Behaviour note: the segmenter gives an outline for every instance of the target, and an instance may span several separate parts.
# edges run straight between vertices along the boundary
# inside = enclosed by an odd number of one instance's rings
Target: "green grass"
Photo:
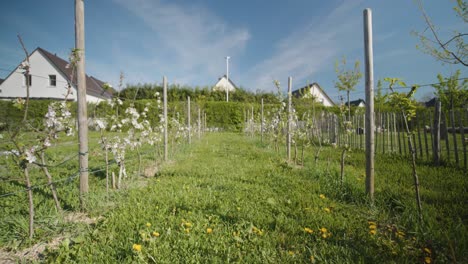
[[[209,134],[189,147],[185,147],[175,155],[172,162],[163,164],[156,177],[149,179],[132,178],[127,180],[129,188],[111,192],[108,198],[105,194],[104,179],[100,177],[91,177],[91,192],[88,198],[89,215],[102,218],[95,225],[73,224],[57,221],[55,214],[45,218],[46,211],[53,211],[51,201],[39,205],[42,232],[36,240],[48,241],[55,236],[66,236],[58,249],[46,251],[45,262],[101,263],[228,263],[308,263],[312,262],[339,263],[418,263],[429,257],[436,262],[467,262],[468,240],[467,226],[468,211],[466,207],[468,183],[461,170],[449,167],[432,167],[418,163],[425,223],[418,223],[409,161],[399,157],[376,156],[376,202],[372,205],[367,199],[364,188],[365,174],[364,154],[358,151],[350,153],[346,160],[345,181],[342,186],[339,181],[339,149],[324,148],[316,165],[313,161],[313,151],[308,149],[304,168],[284,161],[284,150],[279,154],[266,144],[240,134],[228,133]],[[18,240],[24,239],[20,234],[27,231],[26,212],[26,197],[15,200],[22,209],[9,214],[17,218],[19,227],[11,223],[1,230],[16,234]],[[70,210],[77,210],[76,186],[71,185],[58,194],[73,205]],[[13,247],[7,235],[0,235],[4,246]],[[133,244],[141,245],[141,252],[133,251]],[[375,229],[370,227],[369,221],[376,223]],[[370,234],[370,230],[377,230],[375,235]],[[158,232],[159,236],[152,236],[152,232]],[[304,228],[314,230],[310,234]]]

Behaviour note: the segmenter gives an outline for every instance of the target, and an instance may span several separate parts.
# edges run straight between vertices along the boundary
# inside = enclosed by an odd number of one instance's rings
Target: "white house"
[[[30,73],[28,79],[23,73],[19,65],[14,71],[10,73],[0,85],[0,99],[14,99],[19,97],[23,98],[26,97],[26,81],[29,81],[30,91],[30,98],[39,99],[64,99],[67,92],[67,86],[71,76],[72,69],[67,67],[68,62],[53,54],[39,47],[29,55],[30,69]],[[103,88],[105,83],[93,77],[86,76],[86,86],[87,94],[86,98],[87,102],[97,103],[103,100],[106,100],[112,97],[111,93]],[[77,95],[76,84],[72,81],[72,93],[67,99],[77,101]]]
[[[226,75],[224,75],[218,79],[218,82],[214,85],[213,90],[214,91],[226,91],[227,88],[229,92],[235,92],[235,91],[237,88],[235,84],[234,84],[230,78],[228,81]]]
[[[365,101],[362,99],[357,99],[359,100],[350,101],[350,105],[352,106],[361,107],[365,107]]]
[[[303,87],[292,92],[292,95],[299,98],[315,98],[317,102],[319,102],[328,107],[330,106],[334,106],[335,104],[331,99],[320,86],[318,83],[313,83],[313,84]]]

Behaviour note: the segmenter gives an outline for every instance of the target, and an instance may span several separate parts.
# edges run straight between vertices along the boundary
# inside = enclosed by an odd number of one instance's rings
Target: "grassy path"
[[[350,169],[352,176],[343,189],[339,189],[333,167],[330,174],[325,161],[314,167],[310,164],[303,168],[289,166],[275,153],[255,140],[247,138],[240,134],[210,134],[177,156],[174,162],[165,164],[155,179],[150,179],[147,186],[130,190],[115,199],[115,208],[98,212],[104,217],[94,227],[64,242],[59,249],[48,253],[48,260],[54,262],[103,263],[234,263],[348,263],[417,262],[433,256],[433,245],[427,245],[418,236],[392,220],[397,213],[391,209],[379,210],[366,204],[362,188],[356,188],[351,184],[362,184],[362,176],[358,169]],[[425,246],[431,253],[424,253]]]

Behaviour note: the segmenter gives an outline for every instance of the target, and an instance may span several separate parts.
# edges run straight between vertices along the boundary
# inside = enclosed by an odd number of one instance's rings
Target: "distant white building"
[[[318,83],[313,83],[313,84],[303,87],[292,92],[292,95],[298,98],[315,98],[316,101],[321,103],[325,106],[328,107],[336,105],[320,86]]]
[[[30,90],[30,98],[39,99],[64,99],[67,92],[67,86],[70,80],[72,69],[67,67],[68,62],[53,54],[39,47],[29,55],[30,69],[29,77],[24,76],[23,72],[20,68],[20,65],[3,80],[0,85],[0,99],[13,99],[26,97],[26,82],[29,82]],[[112,98],[111,92],[104,89],[104,83],[97,78],[86,76],[86,101],[95,103]],[[75,81],[71,81],[72,85],[72,94],[68,96],[68,100],[77,101],[77,91]]]
[[[228,81],[226,75],[224,75],[218,79],[218,82],[214,85],[213,90],[214,91],[226,91],[227,88],[229,92],[235,92],[235,91],[237,88],[235,84],[234,84],[230,78]]]
[[[359,100],[350,101],[350,105],[352,106],[361,107],[365,107],[365,101],[362,99],[357,99]],[[347,103],[346,104],[347,106]]]

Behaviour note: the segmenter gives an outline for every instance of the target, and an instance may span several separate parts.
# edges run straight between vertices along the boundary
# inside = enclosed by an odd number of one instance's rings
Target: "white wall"
[[[216,84],[214,89],[212,90],[219,91],[226,91],[226,88],[228,88],[229,92],[231,92],[235,91],[235,87],[229,82],[228,82],[227,78],[223,76]]]
[[[309,98],[312,96],[318,99],[316,100],[321,103],[325,106],[329,107],[335,105],[320,91],[322,90],[315,85],[313,85],[310,89],[310,93],[304,96]]]
[[[30,73],[32,76],[32,84],[30,87],[30,98],[64,98],[66,93],[67,82],[63,75],[37,50],[30,56]],[[16,69],[0,86],[1,91],[0,96],[3,97],[26,97],[26,87],[22,70]],[[49,85],[49,75],[56,75],[56,86],[54,87]],[[68,97],[70,99],[76,100],[76,90],[73,88],[73,94]]]

